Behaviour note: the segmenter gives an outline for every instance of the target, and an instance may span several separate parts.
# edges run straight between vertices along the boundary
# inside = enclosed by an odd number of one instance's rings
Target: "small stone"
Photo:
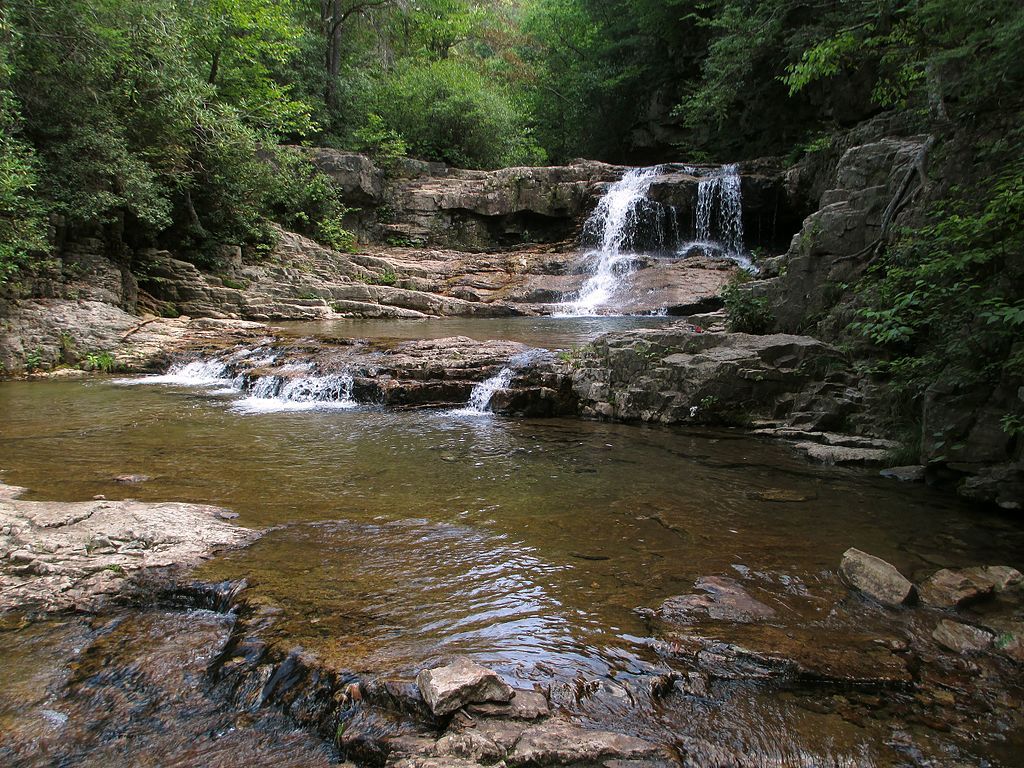
[[[892,607],[897,607],[906,603],[914,595],[914,585],[908,580],[890,563],[855,548],[850,548],[844,553],[839,571],[850,586],[883,604]]]
[[[230,520],[235,519],[239,517],[238,513],[227,510],[220,509],[216,513],[218,518],[224,520]]]
[[[467,711],[473,715],[488,717],[498,717],[522,720],[531,720],[548,716],[550,710],[546,697],[542,693],[535,691],[516,689],[513,697],[508,703],[497,703],[493,702],[481,703],[472,703],[467,706]]]
[[[514,692],[496,673],[464,657],[460,657],[450,664],[446,666],[421,671],[417,677],[417,684],[425,700],[433,713],[438,716],[450,714],[470,703],[497,702],[507,702],[513,698]]]
[[[918,592],[922,603],[931,607],[944,608],[955,608],[991,595],[995,590],[995,582],[980,569],[968,569],[956,570],[944,568],[936,572],[919,587]]]
[[[883,477],[898,480],[902,482],[923,482],[925,478],[925,467],[922,465],[909,465],[907,466],[891,467],[881,470],[880,475]]]
[[[102,494],[97,494],[92,497],[93,500],[106,500],[106,496]]]
[[[984,650],[992,645],[994,637],[992,633],[982,629],[958,622],[942,619],[932,634],[933,639],[946,649],[962,654]]]
[[[150,476],[142,474],[124,474],[113,477],[114,482],[121,484],[136,484],[145,482],[151,479]]]

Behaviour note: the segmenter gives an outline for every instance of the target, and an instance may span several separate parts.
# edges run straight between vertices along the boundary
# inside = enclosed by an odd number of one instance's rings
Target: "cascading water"
[[[285,410],[342,409],[355,407],[357,403],[353,396],[354,380],[348,373],[316,374],[312,363],[293,363],[276,366],[273,373],[253,377],[246,372],[272,366],[279,355],[264,348],[251,349],[243,348],[212,358],[199,359],[172,365],[167,374],[135,378],[117,379],[116,383],[128,385],[155,384],[205,388],[215,395],[243,395],[231,404],[232,409],[247,413],[260,413]]]
[[[134,378],[116,379],[116,383],[127,385],[144,384],[160,384],[191,387],[225,386],[231,383],[231,377],[228,366],[225,362],[215,359],[202,359],[183,363],[177,363],[171,366],[165,374],[135,379]]]
[[[571,316],[593,316],[599,308],[608,304],[619,289],[623,278],[631,272],[632,255],[629,249],[633,244],[636,233],[635,225],[638,219],[638,211],[661,167],[633,168],[620,180],[610,186],[584,225],[584,235],[598,240],[598,248],[587,253],[587,258],[597,260],[594,274],[586,280],[573,301],[564,304],[564,313]]]
[[[684,232],[677,207],[648,199],[649,190],[656,178],[666,171],[666,165],[632,169],[619,181],[610,186],[583,227],[584,241],[597,244],[584,255],[593,266],[593,273],[571,300],[561,305],[559,314],[565,316],[590,316],[608,313],[621,304],[640,255],[673,256],[687,255],[695,249],[709,255],[722,255],[748,270],[752,267],[744,245],[742,210],[741,179],[737,165],[731,164],[712,170],[689,167],[681,168],[685,173],[697,177],[697,192],[692,231]]]
[[[696,213],[696,238],[697,242],[720,246],[728,255],[740,255],[744,253],[742,210],[741,181],[737,165],[725,165],[717,172],[701,177],[698,182]]]
[[[357,405],[353,397],[353,379],[350,374],[309,375],[290,377],[275,375],[260,376],[248,388],[249,395],[233,404],[233,409],[248,413],[259,413],[284,410],[310,410],[320,408],[351,408]]]
[[[532,349],[516,355],[495,375],[475,385],[471,391],[469,399],[465,407],[459,409],[453,412],[459,415],[481,415],[491,413],[490,402],[496,391],[508,388],[511,384],[516,371],[528,365],[539,357],[544,354],[544,350]]]
[[[506,388],[510,385],[515,372],[513,368],[505,366],[497,374],[475,385],[472,390],[467,405],[456,412],[460,414],[474,415],[490,413],[490,400],[497,390]]]

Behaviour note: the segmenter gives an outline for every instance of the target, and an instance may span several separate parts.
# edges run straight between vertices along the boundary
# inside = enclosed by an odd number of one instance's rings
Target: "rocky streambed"
[[[9,479],[48,493],[3,502],[4,643],[13,655],[0,701],[5,727],[0,753],[15,766],[68,762],[244,765],[269,759],[288,765],[470,766],[475,765],[797,765],[1014,764],[1020,748],[1022,600],[1019,526],[920,486],[898,484],[871,471],[813,464],[765,439],[706,427],[715,387],[729,385],[727,401],[748,410],[801,403],[763,416],[788,417],[787,435],[839,448],[857,437],[832,432],[815,383],[843,357],[827,346],[794,336],[745,337],[714,332],[714,318],[694,318],[676,325],[614,334],[562,352],[463,338],[402,340],[295,337],[252,324],[195,326],[175,337],[173,371],[148,379],[6,383]],[[510,369],[485,405],[497,412],[546,414],[544,421],[462,413],[473,390]],[[585,410],[651,425],[557,419]],[[431,679],[476,680],[462,693],[434,691]],[[58,478],[51,469],[65,456],[92,457],[69,463]]]
[[[9,498],[3,505],[5,550],[17,547],[3,559],[3,638],[10,655],[0,695],[0,753],[9,765],[40,766],[61,763],[116,765],[241,765],[269,760],[286,767],[349,764],[406,768],[503,766],[693,766],[973,764],[1014,765],[1023,730],[1024,578],[1015,568],[998,566],[938,570],[915,586],[888,562],[854,549],[845,552],[837,574],[823,572],[813,583],[784,574],[735,568],[732,576],[700,576],[690,591],[635,610],[646,628],[639,642],[651,652],[610,677],[583,670],[569,677],[539,665],[527,677],[497,673],[464,656],[449,656],[404,672],[369,673],[318,650],[294,644],[287,630],[288,610],[245,581],[198,582],[180,568],[220,546],[241,547],[255,535],[232,525],[225,510],[171,504],[22,502]],[[123,542],[125,527],[145,524],[151,533],[131,532],[148,555]],[[765,738],[781,725],[786,735]]]

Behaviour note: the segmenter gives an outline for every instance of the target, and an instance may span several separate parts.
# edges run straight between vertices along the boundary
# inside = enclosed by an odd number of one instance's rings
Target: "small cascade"
[[[202,359],[183,363],[174,363],[165,374],[140,378],[132,378],[116,379],[115,383],[127,385],[144,384],[158,384],[191,387],[222,387],[232,384],[232,379],[227,363],[217,359]]]
[[[353,379],[351,375],[343,374],[309,375],[291,377],[272,375],[258,377],[247,388],[249,395],[233,404],[232,409],[248,413],[260,413],[287,410],[310,410],[320,408],[348,409],[358,405],[353,397]]]
[[[696,212],[696,242],[719,248],[732,256],[744,254],[741,184],[741,180],[737,165],[725,165],[716,172],[700,177],[698,182]]]
[[[353,396],[354,378],[347,373],[317,374],[313,363],[290,363],[274,366],[279,353],[260,347],[254,349],[238,348],[215,357],[176,363],[163,375],[118,379],[116,383],[128,385],[157,384],[205,388],[213,395],[232,395],[240,398],[231,403],[231,409],[247,413],[260,413],[285,410],[341,409],[352,408],[358,405]],[[262,373],[270,367],[273,372]]]
[[[610,186],[584,225],[584,239],[597,241],[597,248],[587,253],[587,258],[596,261],[594,273],[581,287],[574,300],[564,305],[565,314],[573,316],[587,316],[595,314],[599,308],[608,304],[617,292],[624,277],[630,274],[633,252],[639,232],[637,223],[643,216],[643,204],[650,187],[662,167],[653,167],[632,169],[619,181]]]
[[[544,350],[532,349],[517,355],[510,359],[507,365],[501,368],[497,374],[475,385],[471,391],[469,399],[465,407],[453,412],[459,415],[483,415],[491,413],[490,402],[494,394],[499,390],[508,388],[511,384],[516,371],[527,366],[533,361],[544,354]]]
[[[467,405],[463,408],[458,410],[457,413],[473,415],[490,413],[490,400],[497,390],[506,388],[510,385],[515,372],[513,368],[505,366],[497,374],[475,385],[472,390]]]

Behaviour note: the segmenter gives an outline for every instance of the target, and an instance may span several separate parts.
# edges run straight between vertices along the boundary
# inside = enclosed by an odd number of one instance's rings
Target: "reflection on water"
[[[511,420],[488,416],[464,419],[442,411],[390,412],[362,406],[339,410],[241,414],[231,410],[232,397],[200,388],[130,387],[94,382],[0,383],[3,481],[32,488],[31,497],[76,500],[103,493],[110,498],[172,499],[229,505],[247,527],[281,526],[247,549],[213,560],[199,572],[205,578],[250,577],[257,599],[283,608],[280,642],[305,648],[359,673],[407,673],[450,653],[465,652],[523,681],[553,681],[575,701],[582,677],[626,693],[580,702],[580,712],[598,722],[609,712],[588,711],[589,702],[632,701],[628,681],[659,662],[635,609],[690,590],[696,577],[717,573],[772,587],[776,599],[811,617],[842,594],[833,573],[845,548],[855,546],[883,557],[914,578],[944,566],[996,563],[1023,566],[1020,528],[925,488],[882,480],[874,472],[809,466],[780,446],[729,432],[696,431],[561,420]],[[715,700],[682,698],[671,712],[652,711],[637,732],[664,727],[694,740],[718,732],[755,744],[789,732],[794,740],[777,749],[795,755],[804,743],[855,759],[863,741],[885,738],[830,722],[831,714],[809,714],[776,690],[740,686],[720,691]],[[129,472],[153,478],[135,487],[118,485],[111,478]],[[772,503],[778,489],[807,500],[799,503]],[[712,747],[692,742],[695,755]]]
[[[494,340],[508,340],[546,349],[566,349],[585,344],[604,333],[644,328],[655,328],[678,322],[678,318],[649,316],[560,317],[470,318],[449,317],[441,318],[409,319],[339,319],[309,322],[282,322],[274,325],[286,334],[298,336],[405,340],[433,339],[454,336],[465,336],[479,341]]]

